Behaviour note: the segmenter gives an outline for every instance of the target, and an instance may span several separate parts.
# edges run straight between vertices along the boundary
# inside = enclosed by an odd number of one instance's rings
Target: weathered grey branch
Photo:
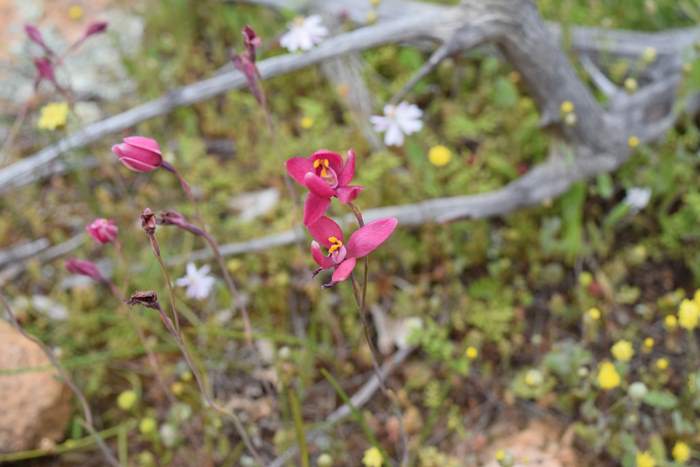
[[[334,411],[325,419],[319,427],[306,432],[306,441],[310,442],[339,422],[346,418],[351,414],[353,409],[360,408],[368,402],[380,387],[380,381],[377,373],[373,375],[350,399],[350,404],[345,404]],[[381,378],[385,380],[415,349],[414,347],[407,347],[396,352],[384,363],[379,371]],[[272,462],[268,467],[281,467],[287,464],[298,452],[298,446],[293,446],[286,451]]]

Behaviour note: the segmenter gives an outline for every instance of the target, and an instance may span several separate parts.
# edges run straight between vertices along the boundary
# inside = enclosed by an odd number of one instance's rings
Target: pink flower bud
[[[29,39],[33,42],[45,49],[49,49],[44,41],[41,33],[37,27],[31,24],[26,24],[24,27],[25,32]]]
[[[118,228],[116,224],[113,220],[102,218],[97,218],[90,224],[86,226],[86,230],[91,237],[97,242],[101,244],[111,243],[116,239],[118,232]]]
[[[128,168],[133,171],[146,173],[154,170],[160,167],[163,162],[159,144],[153,139],[140,136],[133,136],[124,138],[123,143],[112,146],[112,152],[119,157],[120,161]]]
[[[106,21],[97,21],[89,24],[84,34],[85,39],[86,38],[93,35],[102,33],[106,31],[108,24]]]
[[[37,81],[46,80],[51,82],[55,82],[55,78],[54,67],[52,63],[49,59],[44,57],[45,58],[38,58],[34,60],[34,64],[37,71]]]
[[[249,55],[250,60],[254,63],[256,60],[256,50],[261,44],[261,39],[252,28],[247,24],[242,31],[242,36],[243,34],[245,48]]]
[[[65,265],[67,271],[73,274],[86,276],[97,282],[104,282],[105,278],[94,263],[86,260],[81,260],[74,258],[66,260]]]

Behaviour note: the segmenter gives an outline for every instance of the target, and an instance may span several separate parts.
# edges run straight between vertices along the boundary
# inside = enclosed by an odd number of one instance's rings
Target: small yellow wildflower
[[[157,423],[155,419],[151,417],[146,417],[141,420],[139,424],[139,430],[143,435],[151,434],[155,432],[157,428]]]
[[[39,129],[53,130],[66,124],[69,109],[68,104],[64,102],[57,102],[55,103],[50,103],[44,106],[41,110],[40,116],[37,125]]]
[[[176,396],[179,396],[183,394],[185,387],[185,385],[181,382],[175,382],[171,384],[171,389],[172,393]]]
[[[663,371],[667,369],[669,365],[669,363],[668,359],[662,357],[656,360],[656,368]]]
[[[193,377],[192,373],[189,371],[185,371],[180,375],[180,379],[183,381],[187,382],[192,381]]]
[[[700,316],[700,309],[695,302],[684,298],[680,305],[678,313],[678,321],[681,327],[688,330],[692,330],[697,327]]]
[[[677,441],[674,445],[672,449],[672,457],[677,463],[684,464],[690,459],[691,455],[691,451],[689,445],[682,441]]]
[[[672,330],[676,328],[678,324],[678,322],[677,318],[673,315],[667,315],[664,320],[664,326],[665,326],[667,330]]]
[[[428,155],[429,161],[434,165],[439,167],[447,165],[451,161],[452,155],[450,149],[445,146],[441,145],[437,145],[430,148]]]
[[[638,88],[638,84],[635,78],[627,78],[624,82],[624,86],[627,91],[631,93],[635,92]]]
[[[300,126],[304,129],[309,129],[313,126],[314,122],[313,118],[306,116],[302,118],[300,122]]]
[[[656,461],[648,451],[638,452],[636,456],[636,467],[656,467]]]
[[[117,400],[117,404],[120,409],[127,411],[134,407],[138,399],[138,396],[136,392],[132,390],[126,390],[119,394]]]
[[[586,287],[590,286],[593,281],[593,276],[590,272],[586,271],[582,271],[584,272],[581,272],[578,278],[578,282],[582,287]]]
[[[655,344],[655,342],[653,338],[652,337],[648,337],[644,339],[644,345],[645,349],[650,350],[652,350]]]
[[[84,16],[84,12],[83,8],[79,5],[78,4],[74,4],[69,7],[68,12],[68,16],[71,20],[78,21]]]
[[[473,346],[468,346],[465,352],[466,357],[470,360],[475,360],[478,356],[479,353],[477,348]]]
[[[574,104],[571,101],[567,100],[561,103],[560,109],[563,114],[568,114],[573,112],[575,107],[574,108]]]
[[[632,345],[629,341],[623,340],[618,340],[611,348],[611,352],[615,359],[622,362],[628,362],[632,358],[634,354],[634,350]]]
[[[502,462],[506,458],[506,454],[504,450],[500,449],[495,454],[495,458],[498,462]]]
[[[640,143],[640,141],[638,137],[634,135],[631,135],[628,139],[628,144],[629,148],[634,149],[638,147]]]
[[[373,447],[366,450],[364,454],[362,462],[365,467],[380,467],[383,463],[383,457],[379,449]]]
[[[601,313],[599,309],[594,307],[590,308],[587,312],[588,318],[593,321],[598,321],[601,317]]]
[[[655,48],[653,47],[646,47],[643,52],[642,57],[643,61],[649,64],[654,62],[656,60],[657,56],[657,52]]]
[[[600,388],[606,390],[613,389],[619,386],[621,382],[621,378],[615,367],[612,363],[608,361],[604,361],[599,365],[599,369],[597,379],[598,384]]]

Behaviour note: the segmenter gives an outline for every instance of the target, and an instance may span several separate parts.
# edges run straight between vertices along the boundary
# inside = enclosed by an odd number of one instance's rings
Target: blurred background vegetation
[[[681,441],[693,451],[687,465],[699,465],[700,429],[700,374],[695,330],[672,323],[682,299],[691,298],[700,282],[700,201],[697,121],[682,120],[661,144],[641,147],[619,171],[577,185],[559,199],[499,218],[400,229],[371,259],[369,299],[393,319],[419,317],[424,325],[410,336],[419,348],[390,380],[399,395],[415,461],[420,466],[476,465],[488,450],[491,428],[505,419],[518,426],[542,417],[573,434],[573,446],[581,465],[654,465],[640,463],[640,453],[649,453],[658,465],[682,465],[673,448]],[[538,127],[539,115],[515,71],[486,49],[445,60],[408,97],[424,111],[424,129],[408,138],[403,148],[373,149],[343,100],[343,91],[314,67],[264,82],[275,127],[271,132],[253,96],[246,90],[234,91],[140,124],[135,132],[159,139],[167,159],[182,170],[203,200],[202,215],[221,244],[250,239],[298,226],[300,191],[289,192],[283,167],[287,158],[325,148],[341,152],[353,147],[358,155],[358,184],[366,186],[361,208],[410,203],[434,197],[485,192],[502,186],[545,157],[549,138]],[[264,375],[243,344],[242,324],[225,313],[231,298],[222,280],[207,301],[189,301],[179,289],[177,304],[189,322],[187,332],[219,398],[235,400],[254,436],[279,451],[297,442],[292,404],[299,403],[307,430],[344,401],[320,370],[324,369],[351,395],[371,374],[371,362],[349,286],[323,290],[309,277],[313,266],[305,243],[227,258],[227,265],[247,300],[258,338],[269,352]],[[187,459],[201,459],[201,465],[239,465],[243,450],[230,428],[203,406],[197,388],[155,314],[139,311],[137,316],[156,348],[178,403],[171,405],[155,385],[141,345],[115,300],[99,286],[70,278],[59,261],[46,265],[34,260],[24,274],[2,286],[28,329],[60,352],[63,361],[88,394],[101,424],[130,465],[187,465]],[[165,297],[162,275],[135,220],[144,207],[193,213],[170,173],[131,174],[115,163],[108,140],[71,156],[95,155],[100,165],[23,188],[0,200],[0,245],[6,247],[35,237],[64,242],[96,216],[116,219],[127,263],[120,263],[113,248],[94,246],[87,236],[77,255],[95,260],[113,259],[115,282],[127,290],[156,289]],[[241,27],[250,23],[263,39],[263,59],[284,52],[272,43],[295,14],[216,0],[152,0],[143,5],[127,6],[145,19],[142,49],[122,60],[136,86],[129,99],[104,104],[102,111],[111,115],[182,85],[214,75],[228,61],[230,49],[239,48]],[[565,26],[587,25],[652,31],[694,25],[700,18],[698,0],[539,0],[542,15]],[[310,448],[312,464],[326,453],[338,465],[359,465],[364,451],[376,441],[391,456],[396,456],[387,405],[378,394],[356,417],[338,426]],[[375,99],[375,114],[428,58],[430,52],[392,44],[362,53],[364,78]],[[251,220],[242,219],[234,201],[239,194],[274,188],[281,198],[269,211]],[[50,465],[99,465],[99,459],[75,441],[87,437],[76,420],[68,429],[66,451]],[[159,236],[166,259],[205,247],[177,230],[161,229]],[[650,205],[634,214],[623,201],[629,187],[650,187]],[[37,141],[46,143],[80,127],[81,121],[72,113],[64,129],[38,131]],[[35,306],[36,295],[68,310],[65,319],[56,319]],[[607,390],[601,387],[600,369],[611,361],[622,381]],[[682,92],[700,89],[700,66],[689,61]],[[452,157],[445,166],[434,166],[426,155],[436,144],[448,147]],[[621,85],[629,76],[630,63],[609,62],[610,76]],[[631,344],[634,354],[629,360],[610,351],[621,340]],[[274,395],[262,390],[265,377],[277,386]],[[183,275],[184,263],[172,268],[174,278]],[[200,442],[193,446],[185,432],[193,432]],[[495,452],[505,466],[510,454]]]

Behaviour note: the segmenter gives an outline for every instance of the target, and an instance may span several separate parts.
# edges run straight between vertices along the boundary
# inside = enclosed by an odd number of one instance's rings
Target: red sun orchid
[[[311,245],[311,253],[319,268],[316,273],[326,269],[334,269],[331,281],[323,286],[329,287],[348,278],[356,265],[357,259],[364,257],[376,249],[392,235],[398,223],[397,219],[392,217],[373,221],[361,227],[350,235],[349,240],[345,242],[342,230],[338,224],[330,218],[323,216],[307,228],[314,239]],[[327,249],[328,255],[323,255],[321,245]]]
[[[317,151],[307,158],[295,157],[287,160],[286,167],[288,174],[298,183],[309,189],[309,193],[306,199],[304,209],[304,225],[309,226],[315,222],[324,215],[330,203],[332,197],[337,197],[342,203],[347,204],[353,201],[363,189],[363,187],[350,185],[355,173],[355,152],[350,148],[346,162],[344,162],[340,154],[326,150]]]
[[[111,219],[97,218],[93,222],[86,226],[86,230],[91,237],[98,243],[103,244],[111,243],[116,239],[118,232],[118,228],[115,222]]]

